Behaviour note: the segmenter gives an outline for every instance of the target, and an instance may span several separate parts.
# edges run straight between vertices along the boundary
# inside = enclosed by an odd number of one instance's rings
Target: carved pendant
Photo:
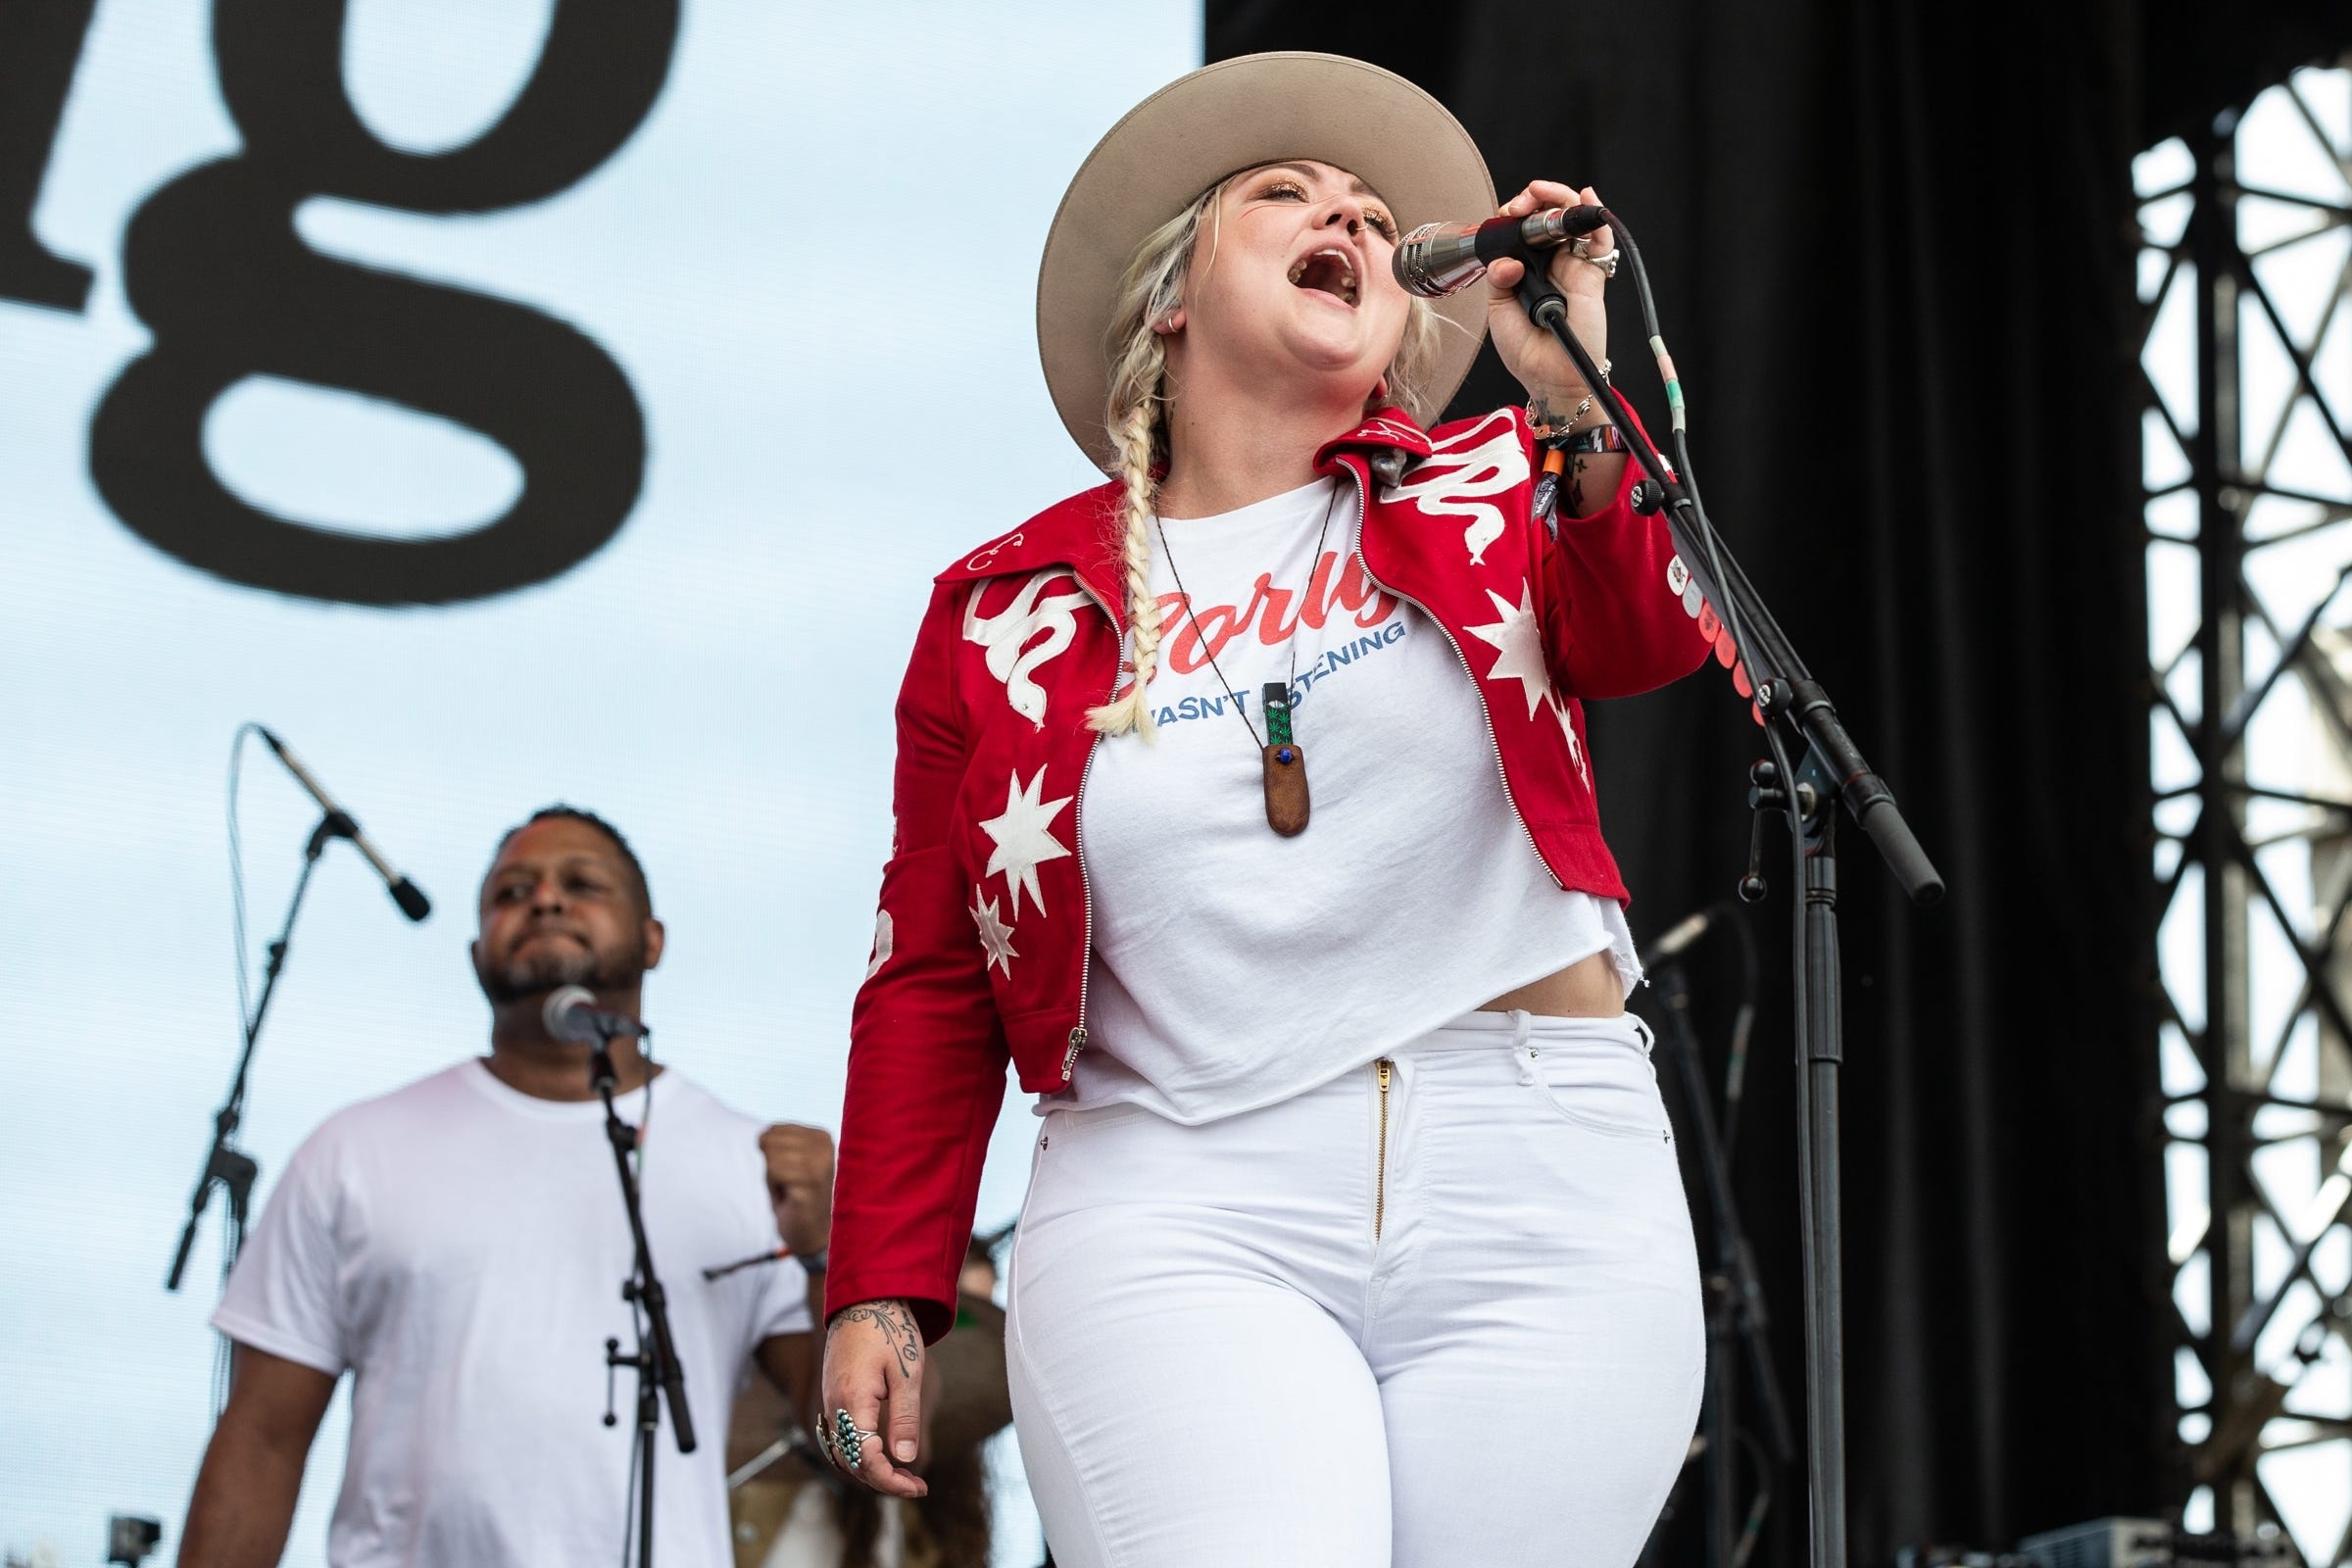
[[[1308,824],[1310,806],[1303,753],[1293,738],[1292,717],[1287,683],[1270,681],[1262,687],[1261,700],[1266,725],[1267,743],[1263,746],[1263,784],[1266,813],[1270,828],[1280,836],[1291,837],[1302,832]]]

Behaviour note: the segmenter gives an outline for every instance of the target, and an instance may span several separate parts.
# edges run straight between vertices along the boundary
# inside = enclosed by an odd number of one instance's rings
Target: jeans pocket
[[[1562,1120],[1598,1135],[1632,1141],[1671,1143],[1672,1129],[1647,1058],[1636,1050],[1611,1046],[1566,1045],[1537,1041],[1518,1048],[1520,1078]]]
[[[1074,1146],[1094,1133],[1146,1118],[1157,1117],[1159,1113],[1152,1106],[1135,1102],[1113,1102],[1105,1105],[1058,1107],[1048,1113],[1046,1119],[1052,1126],[1052,1138]]]

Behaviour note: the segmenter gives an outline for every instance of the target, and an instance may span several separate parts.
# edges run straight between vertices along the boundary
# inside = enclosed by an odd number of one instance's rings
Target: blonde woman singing
[[[1038,324],[1048,384],[1069,432],[1111,477],[980,545],[941,573],[898,704],[897,823],[870,971],[856,1006],[832,1241],[821,1439],[838,1465],[883,1493],[920,1494],[914,1457],[924,1344],[945,1332],[1008,1054],[1043,1114],[1010,1283],[1009,1367],[1022,1454],[1056,1561],[1074,1567],[1630,1564],[1684,1457],[1701,1396],[1702,1313],[1688,1212],[1642,1026],[1623,1011],[1640,970],[1596,810],[1580,701],[1648,691],[1698,667],[1709,650],[1663,523],[1631,511],[1624,446],[1567,357],[1526,321],[1501,262],[1484,287],[1430,305],[1400,290],[1390,265],[1402,228],[1497,210],[1484,159],[1446,110],[1398,76],[1336,56],[1281,53],[1211,65],[1147,99],[1104,137],[1068,187],[1041,265]],[[1579,337],[1603,355],[1606,231],[1549,262]],[[1490,332],[1529,404],[1428,428]],[[1499,207],[1515,216],[1596,197],[1539,180]]]

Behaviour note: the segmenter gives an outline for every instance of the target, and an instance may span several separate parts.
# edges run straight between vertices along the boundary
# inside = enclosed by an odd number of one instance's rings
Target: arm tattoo
[[[1568,486],[1568,498],[1571,514],[1581,516],[1585,511],[1582,489],[1582,480],[1588,462],[1586,456],[1579,454],[1574,461]]]
[[[860,1303],[845,1309],[837,1315],[827,1338],[843,1324],[854,1321],[869,1323],[880,1329],[889,1342],[897,1359],[902,1377],[909,1381],[919,1379],[923,1348],[922,1336],[906,1303],[903,1300],[887,1299]]]

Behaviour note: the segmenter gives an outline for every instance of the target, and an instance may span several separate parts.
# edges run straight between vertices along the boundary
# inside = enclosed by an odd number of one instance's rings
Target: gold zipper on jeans
[[[1380,1239],[1385,1219],[1386,1163],[1388,1137],[1390,1095],[1394,1063],[1389,1058],[1381,1058],[1375,1063],[1378,1088],[1378,1166],[1376,1178],[1375,1216],[1375,1241]]]

